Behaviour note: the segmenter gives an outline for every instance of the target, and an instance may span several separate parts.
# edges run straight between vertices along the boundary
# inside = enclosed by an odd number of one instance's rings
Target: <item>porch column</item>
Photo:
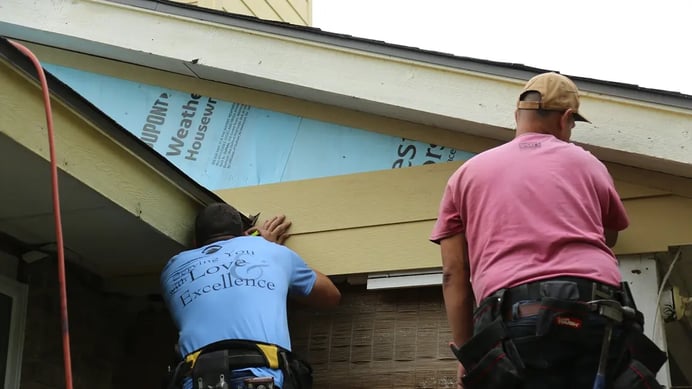
[[[667,351],[666,337],[664,327],[665,324],[658,308],[657,296],[659,287],[657,265],[653,252],[649,254],[626,255],[618,256],[623,281],[628,282],[638,309],[643,313],[645,322],[644,329],[644,333],[658,345],[662,350]],[[658,382],[667,387],[671,385],[670,378],[669,365],[667,361],[657,375]]]

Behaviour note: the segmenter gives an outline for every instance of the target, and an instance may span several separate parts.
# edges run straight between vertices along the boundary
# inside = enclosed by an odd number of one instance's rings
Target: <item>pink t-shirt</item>
[[[441,203],[438,218],[430,238],[433,242],[464,232],[467,242],[472,286],[478,303],[496,290],[548,278],[563,276],[573,276],[586,278],[617,286],[621,278],[616,258],[605,242],[604,228],[620,231],[630,223],[606,167],[591,154],[580,147],[546,134],[526,133],[510,142],[477,155],[462,165],[449,179]]]

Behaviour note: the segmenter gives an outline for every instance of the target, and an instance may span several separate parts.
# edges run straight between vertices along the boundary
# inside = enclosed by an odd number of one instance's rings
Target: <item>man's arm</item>
[[[305,296],[293,296],[295,300],[308,305],[319,308],[328,308],[333,307],[339,304],[341,296],[340,292],[338,289],[328,277],[319,271],[313,269],[317,276],[315,283],[310,293]]]
[[[604,230],[605,241],[607,246],[611,248],[614,247],[617,242],[619,231],[606,228]]]
[[[443,269],[443,295],[449,324],[451,328],[454,342],[457,346],[461,346],[469,340],[473,334],[473,305],[474,299],[470,281],[470,274],[466,249],[466,242],[463,233],[440,240]]]
[[[466,241],[463,233],[440,240],[443,269],[443,294],[448,321],[452,331],[453,341],[456,347],[459,347],[468,341],[473,335],[473,306],[474,298],[470,280],[470,270],[468,262]],[[465,373],[464,367],[459,363],[457,388],[462,388],[461,378]]]

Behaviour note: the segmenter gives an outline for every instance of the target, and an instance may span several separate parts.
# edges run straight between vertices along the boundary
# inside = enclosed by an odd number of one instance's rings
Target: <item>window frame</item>
[[[5,377],[4,388],[9,389],[20,389],[21,372],[27,310],[28,286],[10,278],[0,275],[0,293],[4,294],[12,299],[12,306],[10,315],[9,336],[7,355],[7,362],[5,368]]]

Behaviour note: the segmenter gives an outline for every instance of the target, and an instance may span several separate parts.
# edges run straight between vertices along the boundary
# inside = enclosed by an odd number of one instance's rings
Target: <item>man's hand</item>
[[[462,378],[466,373],[465,369],[461,363],[458,363],[457,380],[457,389],[464,389],[464,384],[463,386]]]
[[[248,235],[251,235],[256,232],[268,241],[277,243],[283,245],[286,240],[290,237],[288,231],[292,223],[291,221],[286,219],[285,215],[277,215],[268,220],[265,220],[261,227],[253,227],[244,232]]]

